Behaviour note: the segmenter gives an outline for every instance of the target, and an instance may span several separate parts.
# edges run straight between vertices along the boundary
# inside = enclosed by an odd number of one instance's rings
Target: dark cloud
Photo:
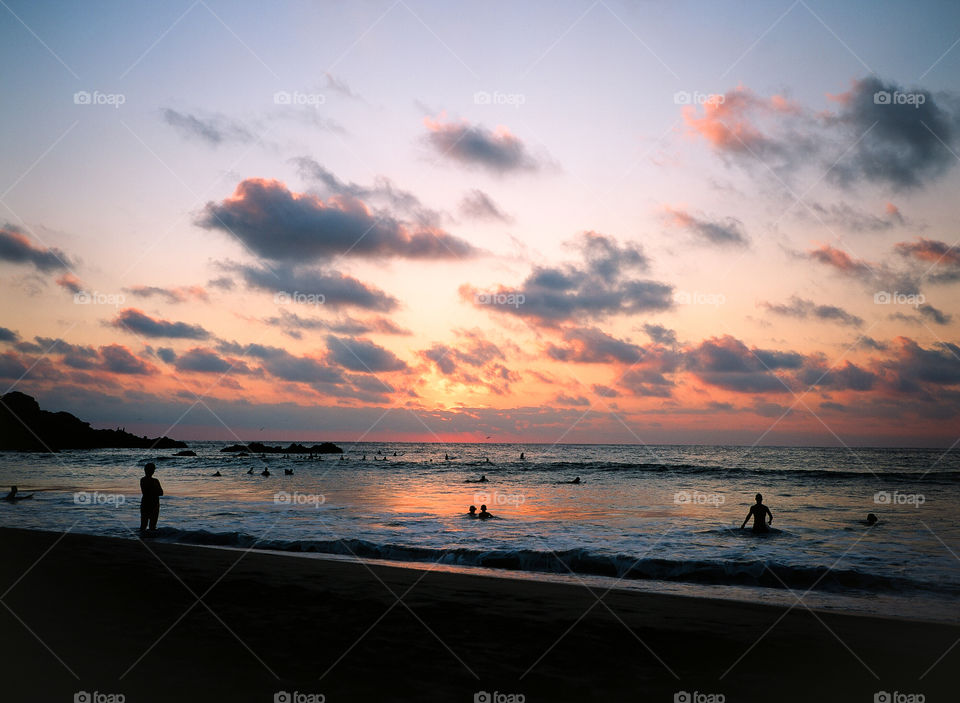
[[[161,112],[164,122],[173,127],[181,134],[189,138],[198,140],[212,146],[218,146],[223,143],[228,142],[246,143],[252,141],[254,136],[249,130],[240,123],[220,115],[201,117],[192,114],[179,112],[169,108],[163,108]]]
[[[357,372],[375,373],[405,370],[408,366],[392,352],[370,341],[332,335],[328,335],[326,341],[330,360],[346,369]]]
[[[581,254],[584,262],[556,267],[536,267],[515,290],[500,286],[495,291],[481,291],[468,285],[460,288],[461,297],[495,313],[506,313],[536,320],[542,324],[553,325],[568,320],[599,319],[610,315],[662,311],[673,306],[672,286],[655,281],[634,278],[632,274],[647,269],[648,261],[638,245],[630,244],[621,247],[613,238],[588,231],[575,240],[574,246]]]
[[[251,373],[250,367],[240,359],[222,357],[212,350],[198,347],[189,350],[176,358],[175,367],[178,371],[189,372],[225,374],[229,373],[246,375]]]
[[[83,292],[83,285],[81,281],[72,274],[68,272],[63,274],[56,279],[56,284],[73,294],[77,294]]]
[[[550,343],[546,350],[548,356],[559,361],[583,363],[614,363],[633,364],[643,360],[646,351],[636,344],[615,338],[595,327],[589,328],[567,328],[562,331],[562,338],[567,343],[567,347],[560,347]]]
[[[167,347],[161,347],[156,350],[156,354],[160,359],[166,363],[173,363],[176,359],[176,355],[175,351],[171,348]]]
[[[918,88],[906,89],[895,83],[870,76],[854,82],[850,91],[835,97],[842,106],[833,123],[846,128],[847,135],[856,141],[852,149],[830,172],[830,178],[845,185],[862,180],[881,183],[898,188],[916,188],[940,176],[954,163],[949,146],[956,143],[958,115],[952,113],[929,91]]]
[[[806,202],[805,207],[795,209],[800,218],[806,221],[813,221],[830,226],[835,226],[851,232],[875,232],[886,231],[895,227],[907,225],[907,221],[896,206],[888,202],[882,215],[864,211],[844,202],[833,203],[828,205],[816,202]]]
[[[810,300],[792,296],[788,304],[775,304],[764,302],[760,304],[774,314],[801,319],[815,318],[824,321],[835,321],[845,325],[854,326],[859,326],[863,325],[863,319],[836,306],[817,304]]]
[[[823,364],[810,365],[802,370],[798,377],[801,382],[808,386],[822,387],[834,390],[845,390],[866,391],[873,390],[879,376],[848,361],[844,365],[836,368],[830,368]]]
[[[684,229],[693,234],[700,240],[714,245],[744,247],[749,246],[749,239],[746,234],[741,221],[732,217],[711,219],[696,216],[684,210],[667,208],[668,221],[674,226]]]
[[[334,271],[285,265],[269,267],[225,263],[220,265],[238,274],[249,287],[273,292],[278,303],[300,303],[304,305],[316,304],[335,309],[342,307],[354,307],[381,312],[389,312],[400,306],[397,300],[380,289]]]
[[[212,279],[207,282],[207,286],[226,291],[232,291],[235,286],[234,280],[227,276],[221,276],[216,278]]]
[[[476,220],[485,221],[494,221],[508,224],[514,222],[512,218],[501,210],[488,194],[478,189],[472,189],[462,199],[459,206],[460,213],[465,217]]]
[[[148,375],[155,372],[154,368],[135,356],[124,346],[114,344],[100,347],[101,368],[112,373],[135,375]]]
[[[586,406],[590,405],[590,401],[586,398],[582,396],[571,396],[561,393],[554,398],[554,402],[560,405],[567,406]]]
[[[172,322],[165,320],[152,318],[136,308],[126,308],[119,313],[117,317],[111,324],[115,327],[126,330],[138,335],[151,338],[191,339],[200,340],[209,338],[209,332],[199,325],[193,325],[183,322]]]
[[[669,346],[674,346],[678,343],[675,331],[669,329],[662,325],[657,324],[645,323],[642,327],[643,331],[648,335],[653,342]]]
[[[510,383],[520,380],[519,374],[509,369],[501,362],[506,361],[506,355],[498,345],[486,339],[479,329],[457,331],[457,342],[455,346],[434,343],[429,349],[419,352],[421,357],[433,363],[440,372],[451,380],[466,385],[479,385],[497,394],[503,394],[508,391]]]
[[[743,342],[728,335],[702,341],[699,345],[688,350],[685,355],[686,367],[706,383],[736,392],[767,393],[789,392],[789,387],[775,372],[781,370],[797,370],[803,365],[804,357],[798,353],[748,348]]]
[[[948,325],[952,321],[953,317],[930,304],[921,304],[917,309],[920,314],[924,317],[938,325]]]
[[[619,397],[620,393],[616,389],[600,384],[594,384],[591,388],[596,395],[603,398],[612,398]]]
[[[44,272],[69,269],[70,264],[67,255],[59,249],[33,245],[20,227],[10,224],[0,227],[0,260],[15,263],[22,263],[31,264],[37,269]]]
[[[537,171],[542,165],[529,152],[525,144],[503,127],[499,127],[493,132],[480,125],[472,125],[468,122],[450,123],[426,117],[424,123],[428,130],[426,137],[427,141],[440,157],[472,167],[479,167],[498,174],[526,171]]]
[[[0,326],[0,342],[4,342],[11,343],[16,342],[21,338],[17,332],[5,327]]]
[[[278,180],[248,179],[241,182],[232,196],[219,203],[209,202],[197,222],[202,228],[222,230],[238,238],[259,256],[276,261],[305,263],[337,257],[366,258],[457,259],[475,256],[479,253],[472,245],[438,228],[405,225],[386,213],[372,212],[358,197],[342,194],[331,196],[326,202],[315,196],[292,192]]]
[[[401,327],[387,318],[381,316],[367,319],[359,319],[349,316],[331,320],[303,317],[295,313],[282,309],[279,315],[265,319],[264,322],[269,325],[282,328],[288,331],[308,330],[330,332],[337,334],[344,334],[353,336],[372,333],[389,335],[408,336],[413,332]]]
[[[960,386],[960,346],[950,343],[939,343],[928,349],[923,348],[911,339],[901,337],[897,339],[898,347],[894,358],[884,364],[890,375],[890,382],[893,388],[901,392],[915,394],[930,394],[930,387],[935,394],[941,394],[944,386]],[[937,400],[937,395],[933,395],[930,400]]]

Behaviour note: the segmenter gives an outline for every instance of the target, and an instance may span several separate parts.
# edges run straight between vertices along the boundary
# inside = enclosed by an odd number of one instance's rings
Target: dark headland
[[[155,438],[140,437],[122,430],[96,429],[68,412],[52,412],[40,409],[38,402],[33,397],[17,391],[13,391],[0,397],[0,450],[11,451],[57,451],[65,449],[130,448],[150,449],[183,449],[187,447],[186,443],[165,437]]]
[[[276,453],[285,454],[343,454],[343,449],[330,442],[325,442],[308,447],[299,443],[293,443],[286,447],[266,445],[260,442],[252,442],[248,444],[235,444],[222,448],[220,452],[244,452],[260,454]]]

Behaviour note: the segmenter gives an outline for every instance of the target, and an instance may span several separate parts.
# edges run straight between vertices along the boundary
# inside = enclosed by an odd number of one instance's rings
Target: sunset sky
[[[960,438],[960,5],[954,2],[483,2],[33,2],[6,0],[0,10],[2,114],[0,176],[0,388],[33,394],[47,410],[67,410],[97,425],[185,439],[278,439],[774,444],[950,446]]]

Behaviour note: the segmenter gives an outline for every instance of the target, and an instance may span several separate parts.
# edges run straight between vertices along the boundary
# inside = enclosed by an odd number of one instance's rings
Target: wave
[[[159,529],[157,537],[182,543],[292,552],[316,553],[407,562],[423,562],[459,566],[473,566],[507,570],[611,577],[623,579],[650,580],[716,585],[758,586],[782,589],[842,592],[856,591],[896,593],[925,590],[960,595],[960,588],[946,584],[931,584],[902,577],[868,573],[852,569],[831,569],[825,566],[801,566],[755,560],[680,560],[664,558],[638,558],[626,554],[608,555],[596,554],[584,549],[573,549],[554,552],[524,549],[508,550],[441,549],[391,544],[379,544],[359,539],[325,540],[264,540],[243,532],[212,532],[204,530],[182,530],[168,527]]]
[[[558,462],[547,467],[569,470],[575,468],[597,470],[607,472],[646,472],[703,475],[732,474],[761,476],[767,479],[778,476],[821,480],[826,479],[842,480],[853,479],[904,481],[922,481],[926,483],[944,482],[949,483],[960,481],[960,471],[930,471],[926,470],[908,471],[881,469],[874,471],[867,469],[859,471],[824,469],[774,468],[765,469],[746,467],[732,467],[717,465],[674,464],[652,463],[646,464],[624,463],[603,463],[599,464]]]

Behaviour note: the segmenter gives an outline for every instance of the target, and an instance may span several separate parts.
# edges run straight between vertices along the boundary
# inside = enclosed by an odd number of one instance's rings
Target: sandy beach
[[[3,528],[0,532],[2,654],[6,701],[68,701],[84,690],[89,700],[162,701],[448,701],[721,700],[872,701],[876,692],[923,693],[928,701],[943,700],[955,690],[958,649],[942,655],[960,638],[960,627],[847,615],[731,602],[615,591],[605,594],[585,587],[199,547]]]

